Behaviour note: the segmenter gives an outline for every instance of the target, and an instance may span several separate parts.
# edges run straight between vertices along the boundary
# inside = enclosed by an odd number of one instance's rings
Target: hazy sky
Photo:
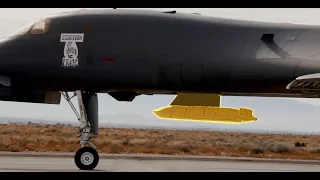
[[[147,9],[163,11],[172,10],[176,10],[179,12],[194,13],[196,12],[204,15],[222,17],[260,21],[279,22],[307,24],[320,24],[320,9],[279,9],[281,8],[273,9],[268,8],[266,9],[235,9],[189,8],[160,8],[156,9],[148,8],[144,8]],[[61,105],[23,104],[25,103],[0,102],[0,116],[16,117],[39,118],[69,120],[73,118],[76,121],[74,114],[63,99]],[[99,104],[100,114],[135,113],[141,114],[147,117],[152,117],[152,110],[161,106],[169,104],[175,96],[143,96],[139,97],[132,103],[128,103],[118,102],[107,95],[99,95]],[[24,8],[4,8],[0,10],[0,19],[8,21],[32,21],[47,15],[62,12],[88,8]],[[313,104],[319,106],[319,115],[320,113],[320,100],[316,99],[295,99],[297,101],[309,104]],[[1,23],[1,26],[11,30],[13,30],[20,27],[10,26],[10,23],[6,24]],[[307,121],[313,122],[318,121],[319,117],[315,116]],[[265,114],[261,121],[267,121],[269,116]],[[263,100],[260,101],[259,105],[263,105]],[[285,125],[290,127],[290,123],[286,123]],[[309,129],[314,128],[311,123]],[[287,118],[291,118],[289,113]],[[283,120],[278,119],[279,123]],[[234,97],[225,97],[231,99]],[[301,107],[305,105],[301,103]]]

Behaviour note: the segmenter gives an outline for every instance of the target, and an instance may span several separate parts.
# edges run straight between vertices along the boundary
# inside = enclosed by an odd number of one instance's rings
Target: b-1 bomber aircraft
[[[211,17],[195,14],[180,13],[175,11],[166,12],[139,10],[106,9],[104,10],[82,10],[56,14],[42,18],[5,37],[0,40],[0,100],[30,103],[60,104],[61,94],[69,103],[81,124],[79,131],[81,148],[75,154],[75,164],[79,169],[92,170],[98,165],[99,157],[95,147],[91,142],[93,135],[98,135],[98,102],[97,93],[105,93],[120,101],[133,101],[136,96],[158,94],[169,95],[177,95],[170,105],[154,110],[154,114],[160,118],[167,119],[212,122],[237,123],[249,123],[257,120],[251,109],[243,107],[237,108],[220,107],[220,96],[245,96],[318,98],[320,94],[320,26],[246,21]],[[73,97],[77,97],[79,104],[79,113],[70,101]],[[67,92],[75,92],[72,97]]]

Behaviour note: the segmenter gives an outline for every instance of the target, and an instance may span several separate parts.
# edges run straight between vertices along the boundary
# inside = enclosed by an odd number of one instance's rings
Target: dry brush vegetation
[[[269,134],[236,133],[224,132],[193,131],[131,129],[109,128],[101,128],[99,136],[95,137],[93,141],[99,148],[97,149],[102,153],[142,153],[157,154],[180,155],[207,155],[218,156],[241,157],[281,158],[306,159],[320,160],[320,136],[279,135]],[[37,125],[28,125],[2,124],[0,127],[0,151],[20,152],[25,151],[58,152],[75,152],[79,147],[79,141],[74,127],[67,126],[47,125],[43,126]]]

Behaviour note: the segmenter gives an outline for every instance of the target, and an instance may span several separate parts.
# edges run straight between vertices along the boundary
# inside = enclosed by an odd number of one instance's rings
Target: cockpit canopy
[[[39,21],[30,23],[25,26],[24,26],[21,28],[6,36],[9,37],[18,36],[22,36],[28,34],[44,34],[49,30],[51,23],[52,22],[48,19],[44,19]]]

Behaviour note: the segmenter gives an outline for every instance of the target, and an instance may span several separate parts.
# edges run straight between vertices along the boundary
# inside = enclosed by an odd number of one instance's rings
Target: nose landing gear
[[[92,136],[93,134],[97,134],[97,127],[95,127],[95,133],[93,133],[92,125],[98,126],[98,120],[97,113],[98,115],[97,106],[97,94],[93,94],[80,91],[76,91],[73,96],[70,97],[67,92],[60,92],[69,104],[72,109],[78,118],[81,124],[78,132],[80,139],[81,148],[77,151],[74,157],[74,160],[77,167],[82,170],[93,170],[98,164],[99,160],[99,156],[96,150],[96,146],[91,142]],[[72,98],[77,97],[79,105],[80,115],[71,101]],[[88,119],[88,114],[93,117],[90,122]]]

